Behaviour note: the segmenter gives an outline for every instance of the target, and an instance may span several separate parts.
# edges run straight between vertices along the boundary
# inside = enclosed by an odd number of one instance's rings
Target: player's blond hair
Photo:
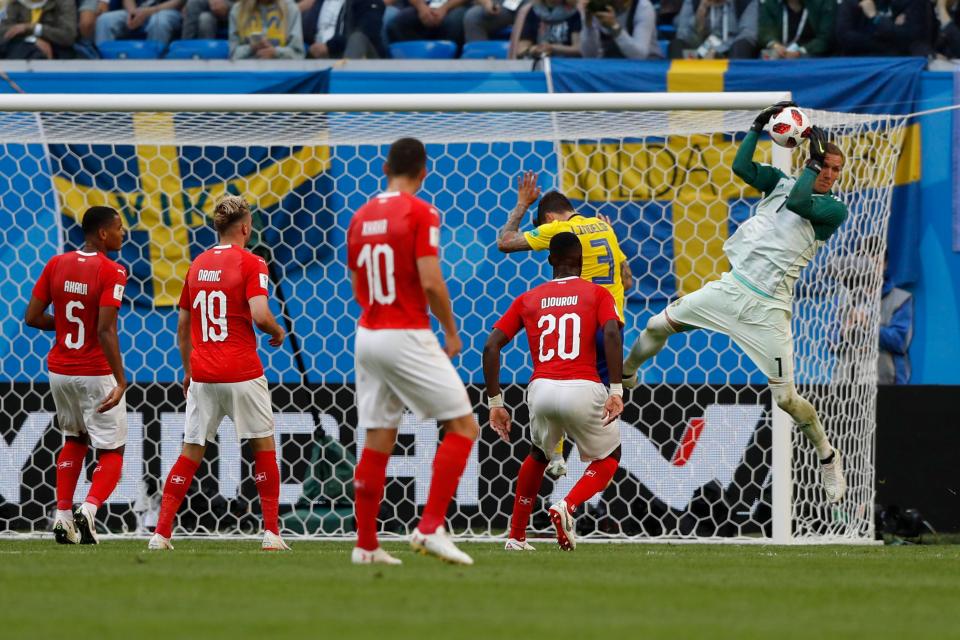
[[[214,209],[214,226],[218,233],[224,233],[230,229],[235,223],[243,219],[251,213],[249,206],[242,196],[232,195],[227,195],[218,200]]]

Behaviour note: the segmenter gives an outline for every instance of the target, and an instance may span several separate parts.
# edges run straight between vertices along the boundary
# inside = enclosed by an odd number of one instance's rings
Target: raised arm
[[[457,328],[447,287],[442,274],[439,257],[428,255],[417,259],[417,266],[420,283],[432,312],[439,322],[445,334],[444,351],[451,358],[455,357],[462,349],[462,343]]]
[[[840,225],[846,217],[846,208],[841,202],[830,196],[815,197],[813,192],[814,184],[821,171],[824,160],[826,139],[824,133],[818,128],[814,126],[810,138],[810,159],[788,195],[785,205],[788,210],[808,220],[813,224],[818,240],[826,240]]]
[[[98,413],[104,413],[117,406],[122,399],[127,387],[120,348],[117,327],[117,320],[119,308],[115,306],[100,306],[98,318],[97,331],[100,345],[117,383],[114,389],[110,392],[97,409]]]
[[[497,246],[501,252],[507,253],[532,249],[528,241],[519,230],[520,223],[530,206],[540,196],[541,190],[537,183],[538,173],[531,171],[527,171],[518,178],[517,204],[510,213],[506,222],[498,233]]]
[[[762,165],[753,161],[757,143],[760,134],[766,126],[770,119],[784,108],[790,106],[797,106],[792,101],[782,101],[761,111],[758,115],[746,136],[739,147],[733,163],[733,172],[749,185],[765,193],[771,191],[783,176],[782,172],[772,167]]]

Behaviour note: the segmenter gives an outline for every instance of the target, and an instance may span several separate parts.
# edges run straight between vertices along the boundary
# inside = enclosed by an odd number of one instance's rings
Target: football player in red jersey
[[[443,527],[446,512],[468,460],[479,429],[466,391],[450,360],[460,352],[462,346],[439,261],[440,218],[435,209],[415,196],[426,177],[426,151],[421,141],[406,137],[392,144],[384,170],[388,180],[387,189],[361,208],[351,220],[348,233],[348,260],[355,296],[362,309],[355,345],[358,428],[366,431],[365,445],[355,472],[355,505],[358,540],[351,559],[355,564],[401,564],[377,544],[377,516],[383,493],[386,468],[397,437],[397,431],[404,405],[421,417],[436,419],[446,433],[435,455],[428,498],[420,522],[409,541],[414,549],[456,564],[473,564],[472,558],[455,546]],[[445,333],[445,345],[442,349],[429,324],[428,305]]]
[[[109,207],[95,206],[86,211],[82,220],[85,242],[82,249],[55,256],[48,262],[34,288],[25,316],[26,325],[46,331],[56,331],[56,341],[48,356],[49,377],[59,425],[64,435],[64,443],[57,460],[56,484],[57,508],[54,524],[55,540],[62,544],[99,544],[94,524],[96,512],[115,489],[122,472],[124,447],[127,435],[127,416],[124,395],[127,386],[117,332],[117,319],[127,277],[125,269],[104,254],[121,249],[125,232],[119,212]],[[90,490],[83,504],[72,513],[73,498],[87,451],[91,445],[99,452]],[[45,311],[52,302],[54,310],[52,316]]]
[[[213,441],[223,417],[229,415],[235,426],[238,438],[249,440],[255,459],[255,480],[260,499],[265,532],[261,547],[265,550],[289,550],[279,534],[278,511],[280,481],[276,455],[271,399],[257,347],[253,325],[270,336],[269,344],[274,347],[282,346],[286,332],[277,322],[268,305],[268,269],[265,260],[244,249],[252,236],[252,215],[246,202],[240,196],[226,196],[215,205],[214,224],[219,236],[219,244],[198,256],[191,264],[179,302],[178,341],[185,372],[183,386],[187,401],[183,450],[168,475],[164,486],[157,526],[149,544],[150,549],[173,549],[170,542],[174,518],[185,496],[205,451],[206,442]]]
[[[484,347],[483,366],[492,426],[504,441],[509,441],[511,418],[503,402],[499,381],[501,349],[522,329],[526,330],[534,365],[533,375],[526,394],[530,408],[531,450],[520,468],[507,550],[533,551],[533,547],[526,542],[526,527],[552,451],[560,438],[567,434],[575,441],[582,460],[591,464],[565,498],[549,508],[549,515],[555,527],[560,549],[575,549],[574,514],[583,503],[607,487],[616,472],[620,456],[620,432],[615,420],[623,410],[620,358],[622,354],[621,321],[612,295],[604,288],[580,278],[583,259],[581,242],[574,233],[563,232],[552,237],[549,247],[554,279],[538,286],[517,298],[506,313],[495,325]],[[611,383],[609,391],[600,381],[597,365],[595,335],[601,329]]]

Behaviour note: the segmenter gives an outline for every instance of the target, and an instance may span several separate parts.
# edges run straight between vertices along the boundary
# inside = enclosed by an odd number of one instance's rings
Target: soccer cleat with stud
[[[410,545],[413,550],[423,555],[432,555],[450,564],[471,565],[475,562],[470,556],[457,548],[443,527],[439,526],[433,534],[425,534],[416,528],[411,536]]]
[[[148,543],[148,550],[173,550],[174,548],[170,539],[165,537],[158,533],[155,532]]]
[[[77,529],[80,535],[80,544],[85,545],[94,545],[99,544],[99,539],[96,533],[95,526],[95,510],[86,503],[84,503],[74,512],[74,520]]]
[[[828,463],[821,463],[821,477],[824,489],[828,499],[832,503],[839,503],[843,498],[847,489],[847,483],[844,474],[842,462],[842,458],[840,452],[835,449],[833,451],[833,460]]]
[[[266,530],[261,546],[261,550],[266,551],[290,551],[290,548],[278,534]]]
[[[506,541],[504,548],[507,551],[535,551],[535,548],[525,540],[519,540],[511,538]]]
[[[352,564],[358,565],[381,564],[395,566],[403,564],[402,560],[394,557],[380,547],[372,551],[367,550],[356,547],[352,550],[351,559]]]
[[[75,523],[72,519],[58,518],[54,524],[53,531],[55,539],[58,544],[79,544],[80,540],[80,536],[77,530]]]
[[[576,537],[574,523],[574,519],[567,507],[565,500],[560,501],[548,509],[548,515],[555,528],[558,544],[561,549],[565,551],[573,551],[576,547]]]

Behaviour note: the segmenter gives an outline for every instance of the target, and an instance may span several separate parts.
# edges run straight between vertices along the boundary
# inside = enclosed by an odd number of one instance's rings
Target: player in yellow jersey
[[[609,220],[605,216],[589,217],[577,213],[572,204],[561,192],[553,191],[541,195],[537,172],[527,171],[518,178],[517,203],[498,234],[497,245],[499,250],[505,253],[521,251],[541,251],[549,249],[550,239],[561,232],[571,232],[578,236],[583,249],[582,278],[604,287],[613,295],[621,320],[625,320],[624,311],[625,291],[632,286],[632,274]],[[566,467],[562,455],[562,442],[559,442],[547,472],[554,477],[565,475]],[[520,232],[520,224],[528,209],[540,197],[533,231]],[[598,373],[606,385],[608,373],[602,346],[602,335],[598,335]]]

